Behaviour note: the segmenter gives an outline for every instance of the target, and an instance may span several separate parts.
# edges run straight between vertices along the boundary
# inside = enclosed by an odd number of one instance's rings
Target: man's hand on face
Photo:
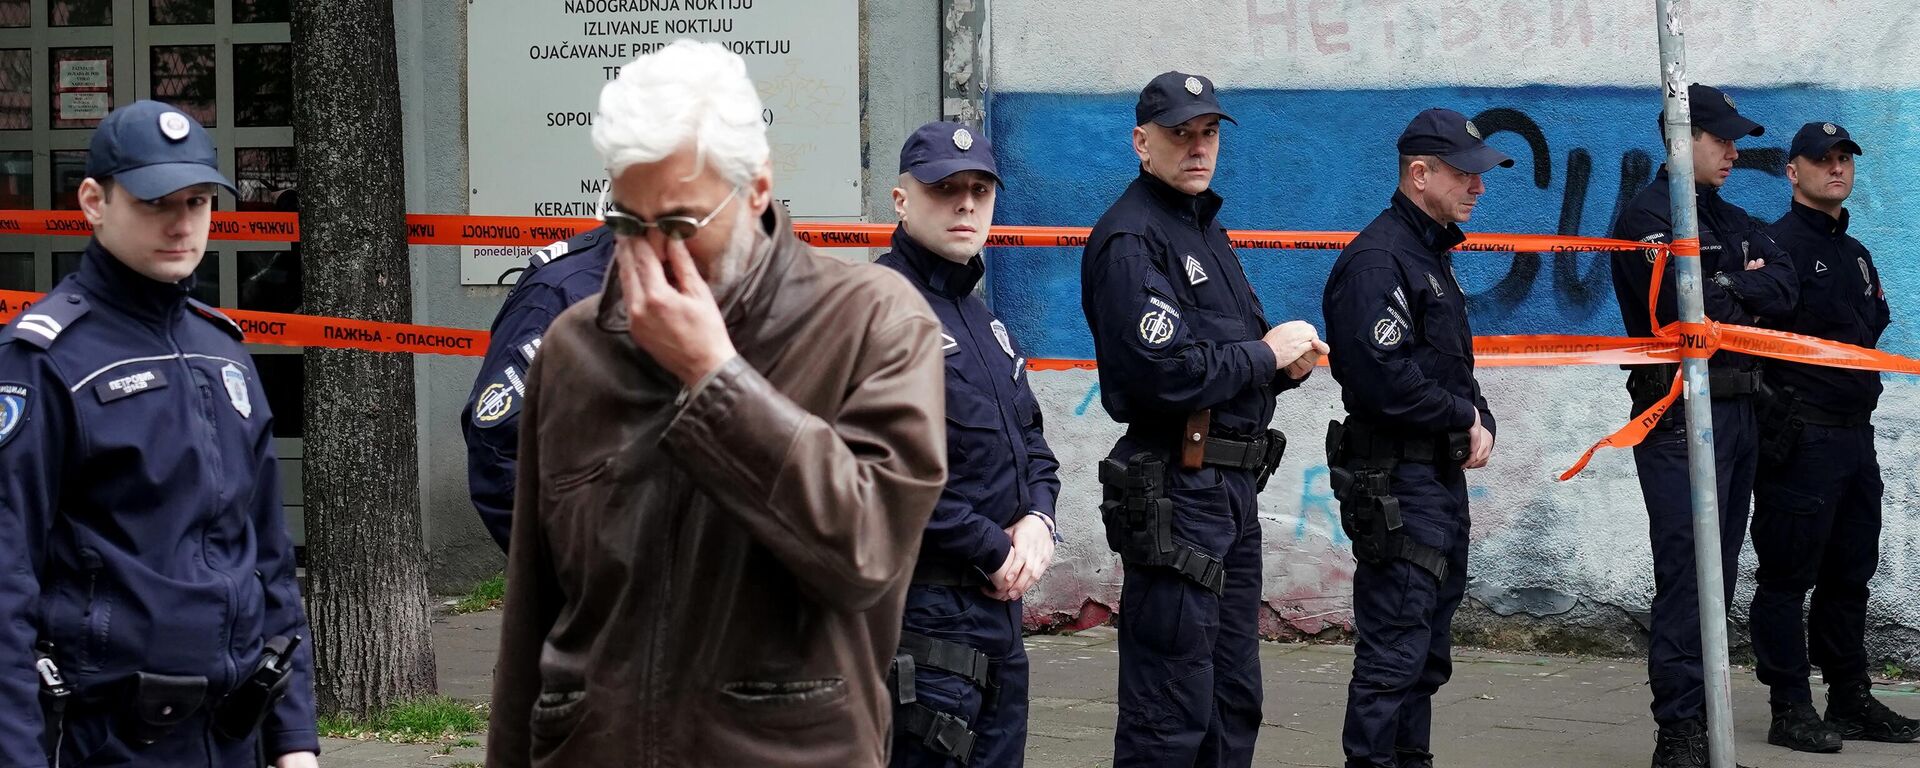
[[[665,240],[665,254],[656,252],[646,238],[622,237],[616,243],[615,252],[630,325],[629,334],[638,346],[685,385],[691,387],[737,354],[726,330],[718,304],[682,242],[671,239]]]

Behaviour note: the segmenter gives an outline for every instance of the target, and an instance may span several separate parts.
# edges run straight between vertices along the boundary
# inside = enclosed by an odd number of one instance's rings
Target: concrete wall
[[[1471,115],[1518,167],[1494,172],[1471,230],[1605,235],[1618,207],[1663,161],[1656,131],[1658,64],[1651,4],[1552,0],[1494,3],[1405,0],[1115,0],[1094,13],[1069,3],[1001,0],[992,4],[989,123],[1008,185],[997,210],[1000,224],[1090,225],[1136,173],[1128,139],[1136,90],[1155,74],[1173,68],[1210,75],[1239,124],[1226,126],[1217,189],[1228,199],[1222,218],[1229,228],[1354,230],[1387,204],[1394,182],[1394,140],[1410,116],[1429,106],[1446,106]],[[1491,468],[1471,474],[1474,511],[1470,626],[1487,638],[1572,648],[1632,646],[1653,594],[1645,516],[1629,454],[1604,452],[1583,476],[1564,484],[1552,479],[1590,443],[1625,422],[1629,407],[1617,368],[1487,370],[1480,376],[1502,428]],[[1853,201],[1854,234],[1874,250],[1897,314],[1883,346],[1904,354],[1920,353],[1908,301],[1920,255],[1911,243],[1920,197],[1898,165],[1920,148],[1909,115],[1920,100],[1920,44],[1905,34],[1920,12],[1901,2],[1814,3],[1760,0],[1742,5],[1695,3],[1686,23],[1693,80],[1727,85],[1743,111],[1769,126],[1766,137],[1746,140],[1727,197],[1768,221],[1782,214],[1791,195],[1781,169],[1788,140],[1803,121],[1832,120],[1845,124],[1867,149]],[[1339,632],[1350,626],[1352,560],[1317,453],[1325,423],[1340,416],[1336,383],[1323,373],[1301,390],[1282,395],[1279,422],[1296,447],[1263,498],[1268,632],[1283,636]],[[1061,520],[1070,542],[1029,607],[1030,621],[1097,621],[1118,600],[1118,571],[1100,532],[1093,466],[1119,432],[1100,408],[1091,372],[1035,373],[1065,473]],[[1479,333],[1621,333],[1605,263],[1593,255],[1464,254],[1455,261]],[[1877,424],[1888,485],[1883,553],[1871,609],[1872,648],[1886,657],[1920,661],[1920,525],[1912,460],[1920,434],[1920,388],[1909,378],[1891,377]],[[1008,249],[990,254],[993,304],[1036,357],[1090,358],[1092,348],[1079,307],[1078,249]],[[1272,321],[1302,318],[1321,324],[1319,300],[1333,251],[1247,251],[1240,255]],[[1753,572],[1749,551],[1733,615],[1744,618]]]
[[[462,214],[468,207],[466,2],[396,3],[395,7],[406,153],[409,211]],[[869,220],[891,220],[889,192],[897,174],[897,149],[915,126],[939,117],[939,0],[887,0],[861,3],[863,181]],[[504,567],[504,559],[479,522],[467,494],[465,450],[458,418],[479,367],[478,358],[421,356],[416,359],[420,465],[424,530],[430,559],[430,587],[439,592],[459,592]],[[459,252],[455,247],[414,247],[413,252],[414,323],[487,329],[506,294],[506,288],[460,285]]]

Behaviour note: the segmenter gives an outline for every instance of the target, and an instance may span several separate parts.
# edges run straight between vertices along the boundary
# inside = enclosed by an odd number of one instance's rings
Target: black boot
[[[1656,749],[1652,759],[1652,768],[1706,768],[1709,764],[1709,742],[1703,719],[1689,719],[1670,725],[1661,726],[1656,737]],[[1737,764],[1735,768],[1748,768]]]
[[[1424,750],[1412,750],[1396,748],[1395,755],[1397,768],[1433,768],[1434,764],[1432,754]]]
[[[1869,686],[1850,685],[1830,688],[1826,721],[1837,730],[1844,739],[1893,743],[1908,743],[1920,738],[1920,722],[1897,714],[1873,697]]]
[[[1651,768],[1706,768],[1708,751],[1707,739],[1702,722],[1698,720],[1684,720],[1672,725],[1662,725],[1656,736],[1656,748],[1652,758]]]
[[[1797,751],[1820,753],[1833,753],[1841,751],[1843,745],[1841,731],[1822,719],[1809,701],[1790,704],[1776,704],[1767,738],[1767,743]]]

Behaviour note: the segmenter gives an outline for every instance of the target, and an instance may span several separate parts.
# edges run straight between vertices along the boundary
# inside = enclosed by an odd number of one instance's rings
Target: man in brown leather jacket
[[[898,645],[903,604],[921,537],[945,477],[941,327],[917,291],[890,269],[840,260],[802,245],[772,197],[761,104],[740,58],[715,44],[681,41],[630,63],[603,93],[592,136],[612,176],[607,222],[620,238],[604,291],[559,315],[524,383],[521,443],[504,623],[488,746],[488,766],[880,766],[892,741],[886,671]]]

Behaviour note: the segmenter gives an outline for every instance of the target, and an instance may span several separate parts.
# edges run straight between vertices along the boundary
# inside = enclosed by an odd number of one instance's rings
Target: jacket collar
[[[1850,212],[1843,207],[1840,215],[1837,219],[1824,212],[1796,201],[1791,202],[1791,210],[1801,223],[1815,231],[1825,235],[1846,235],[1850,219]]]
[[[1402,192],[1395,190],[1389,211],[1403,222],[1419,240],[1423,248],[1435,254],[1445,253],[1465,241],[1465,233],[1455,224],[1441,224]]]
[[[958,299],[971,293],[984,274],[984,266],[981,257],[976,255],[965,264],[959,264],[938,255],[921,245],[908,234],[902,225],[897,225],[892,237],[893,250],[901,255],[916,277],[933,292],[949,299]]]
[[[1146,189],[1154,201],[1167,210],[1191,218],[1197,226],[1206,227],[1212,225],[1217,214],[1223,205],[1224,199],[1210,188],[1196,195],[1189,195],[1172,187],[1143,168],[1134,183]]]
[[[1696,181],[1694,185],[1698,205],[1718,204],[1722,199],[1719,188]],[[1654,181],[1664,193],[1670,194],[1670,183],[1671,179],[1667,165],[1663,164],[1656,174]]]
[[[176,315],[184,305],[195,283],[193,275],[175,284],[161,283],[136,272],[110,253],[96,240],[90,240],[83,252],[77,278],[80,284],[115,307],[143,320],[162,322]]]
[[[741,324],[764,314],[763,310],[772,302],[778,277],[806,246],[794,234],[782,206],[770,204],[759,220],[761,235],[744,273],[720,306],[725,324],[730,332],[735,332]],[[624,291],[620,276],[621,267],[616,256],[607,271],[597,312],[597,324],[603,331],[626,333],[631,326],[624,300]]]

